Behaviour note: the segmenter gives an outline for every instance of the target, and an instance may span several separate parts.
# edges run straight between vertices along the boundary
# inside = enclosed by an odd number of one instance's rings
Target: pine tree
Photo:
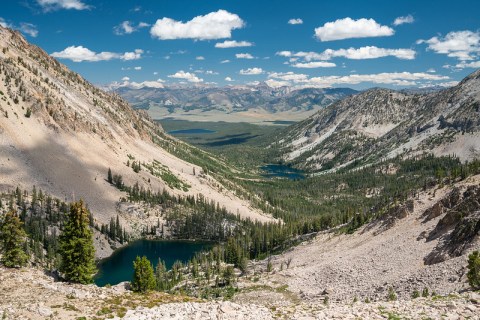
[[[166,266],[164,261],[159,258],[156,268],[155,272],[156,284],[156,289],[159,291],[163,291],[169,289],[169,284],[167,271]]]
[[[111,169],[109,167],[108,172],[108,174],[107,179],[110,184],[113,184],[113,178]]]
[[[115,221],[113,217],[112,217],[110,221],[109,231],[109,237],[113,240],[115,241],[116,237],[116,230],[117,230]]]
[[[137,292],[141,292],[143,293],[155,289],[156,283],[152,264],[147,258],[146,256],[141,257],[141,259],[138,255],[133,263],[134,269],[133,280],[131,285],[133,291]]]
[[[34,185],[32,190],[32,194],[31,205],[33,209],[35,204],[36,204],[37,198],[37,193],[35,185]]]
[[[116,221],[116,235],[121,243],[123,242],[123,234],[122,229],[123,229],[120,223],[119,217],[117,214]]]
[[[60,269],[67,281],[85,284],[92,283],[94,275],[96,271],[94,259],[94,254],[95,250],[93,244],[92,232],[89,226],[89,214],[82,200],[71,204],[68,220],[60,237],[60,249],[62,261]]]
[[[469,270],[467,274],[468,281],[470,285],[473,289],[480,289],[480,255],[479,251],[473,251],[468,257],[468,270]]]
[[[27,235],[22,226],[22,223],[17,215],[12,210],[5,215],[3,223],[0,226],[0,240],[1,242],[3,255],[1,261],[6,267],[20,267],[25,266],[28,261],[28,256],[24,250],[24,243]]]
[[[226,285],[230,285],[235,281],[235,277],[234,268],[231,266],[227,266],[224,271],[223,274],[224,281]]]

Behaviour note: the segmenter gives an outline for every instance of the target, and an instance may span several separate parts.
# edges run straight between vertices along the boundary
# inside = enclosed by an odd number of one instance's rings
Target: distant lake
[[[167,133],[173,135],[192,134],[209,134],[214,133],[217,131],[201,128],[194,128],[190,129],[185,129],[168,131]]]
[[[291,125],[297,123],[297,121],[280,120],[275,120],[271,121],[265,121],[268,122],[279,125]]]
[[[120,249],[116,250],[113,255],[101,261],[98,266],[99,271],[95,278],[95,283],[99,286],[104,286],[108,284],[114,285],[124,281],[131,281],[133,273],[133,262],[137,256],[145,256],[156,266],[159,257],[165,261],[167,269],[171,269],[174,262],[178,260],[186,262],[193,258],[197,252],[206,251],[212,248],[213,244],[208,242],[192,241],[139,240],[137,240]]]
[[[287,178],[292,180],[297,179],[304,179],[305,177],[304,172],[301,170],[289,167],[289,166],[278,164],[269,164],[261,167],[261,169],[266,173],[262,175],[270,178],[276,177],[283,178]]]

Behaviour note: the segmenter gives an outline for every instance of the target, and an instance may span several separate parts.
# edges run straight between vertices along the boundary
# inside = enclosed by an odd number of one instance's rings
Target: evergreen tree
[[[92,232],[89,226],[89,214],[82,200],[71,204],[70,212],[68,216],[68,220],[60,237],[60,249],[62,262],[60,269],[67,281],[85,284],[92,283],[94,275],[96,271],[94,259],[94,254],[95,250],[93,244]]]
[[[119,237],[119,240],[122,244],[123,242],[123,234],[122,229],[123,229],[120,223],[119,217],[117,214],[116,221],[116,232],[115,232],[117,237]]]
[[[235,281],[235,277],[234,268],[231,266],[227,266],[224,271],[223,274],[224,282],[226,286],[230,285]]]
[[[110,184],[113,184],[113,178],[111,169],[109,167],[108,172],[108,174],[107,179]]]
[[[36,204],[37,198],[37,193],[35,185],[34,184],[32,191],[32,196],[31,205],[33,209],[35,204]]]
[[[5,215],[3,223],[0,226],[0,240],[1,242],[3,255],[1,261],[6,267],[20,267],[25,266],[28,261],[28,255],[25,253],[24,246],[25,239],[27,235],[22,226],[22,223],[17,215],[12,210]]]
[[[165,262],[159,258],[156,268],[155,272],[156,284],[156,289],[160,291],[168,290],[169,286],[168,275],[166,267]]]
[[[469,270],[467,274],[468,281],[470,285],[473,289],[480,289],[480,255],[479,251],[473,251],[468,257],[468,270]]]
[[[141,292],[143,293],[155,289],[156,283],[152,264],[147,258],[146,256],[141,257],[137,256],[134,262],[133,261],[134,271],[133,280],[131,285],[133,291],[137,292]]]
[[[116,230],[117,230],[114,218],[112,217],[110,221],[109,232],[110,230],[109,234],[110,238],[115,241],[116,239]]]

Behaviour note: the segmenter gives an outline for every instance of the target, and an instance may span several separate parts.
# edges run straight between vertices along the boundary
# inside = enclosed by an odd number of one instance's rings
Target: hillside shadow
[[[248,134],[242,134],[235,137],[224,139],[224,137],[220,138],[219,139],[219,140],[206,143],[202,144],[202,146],[209,147],[219,147],[223,146],[230,145],[242,144],[250,140],[259,136],[260,135],[251,135],[247,133]]]
[[[108,168],[100,164],[84,163],[63,145],[54,138],[50,137],[33,147],[22,150],[14,157],[23,170],[7,173],[20,185],[30,191],[34,184],[38,188],[66,202],[83,199],[95,216],[107,217],[115,214],[115,204],[118,199],[118,192],[105,180]],[[85,144],[79,148],[85,152],[95,152],[91,146]]]

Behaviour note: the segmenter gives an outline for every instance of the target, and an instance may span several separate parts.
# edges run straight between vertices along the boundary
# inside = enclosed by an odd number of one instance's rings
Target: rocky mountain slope
[[[356,92],[355,90],[344,88],[331,88],[325,89],[309,88],[293,90],[287,87],[273,88],[264,83],[258,85],[217,87],[205,86],[171,86],[160,88],[140,87],[142,88],[118,87],[114,91],[131,103],[135,108],[146,109],[154,118],[160,115],[176,117],[182,114],[202,114],[207,115],[215,112],[229,115],[240,114],[263,114],[267,119],[269,114],[275,118],[282,117],[286,120],[292,119],[286,115],[297,114],[297,117],[306,116],[330,104]]]
[[[284,152],[284,159],[298,165],[314,170],[325,170],[354,162],[369,163],[399,155],[411,155],[428,152],[438,155],[457,154],[463,161],[480,155],[480,71],[475,71],[455,87],[427,94],[415,94],[384,89],[372,89],[346,98],[331,105],[305,120],[287,129],[278,141]]]
[[[238,198],[210,175],[204,173],[201,167],[179,159],[160,146],[200,153],[206,158],[211,156],[164,134],[162,129],[143,111],[136,111],[124,100],[115,94],[107,93],[95,87],[51,57],[41,49],[28,43],[19,33],[0,26],[0,191],[12,190],[18,186],[26,190],[31,190],[33,185],[65,201],[83,198],[93,212],[98,223],[105,223],[118,213],[117,206],[118,200],[126,195],[105,181],[109,167],[114,174],[121,174],[125,184],[132,186],[138,182],[140,187],[156,191],[165,189],[173,195],[202,195],[226,207],[230,212],[267,222],[270,218],[251,208],[248,202]],[[133,162],[161,166],[162,175],[151,170],[144,169],[137,173],[125,164]],[[164,181],[163,175],[180,182],[184,187],[179,189]],[[121,214],[122,223],[128,226],[129,213]]]

